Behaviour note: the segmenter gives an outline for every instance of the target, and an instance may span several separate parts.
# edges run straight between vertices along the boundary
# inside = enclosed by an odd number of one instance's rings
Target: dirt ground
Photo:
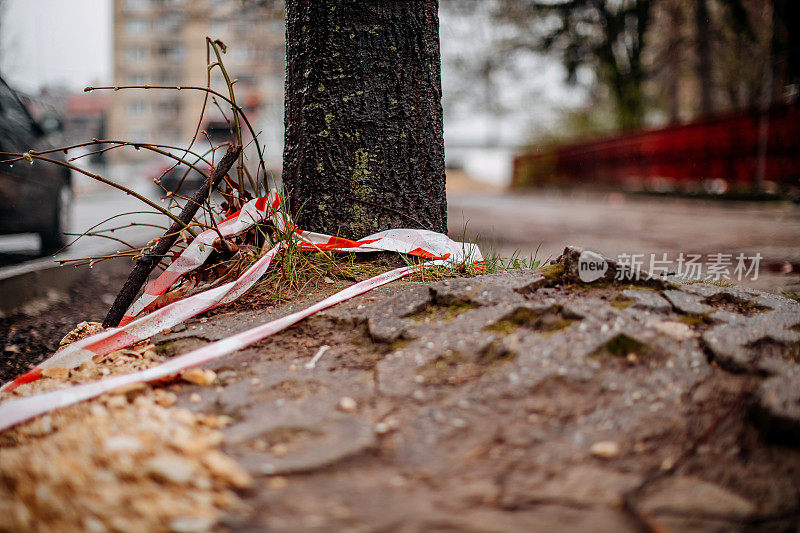
[[[86,275],[70,289],[68,297],[35,315],[19,314],[0,318],[0,385],[24,372],[56,350],[61,339],[81,321],[102,321],[119,289],[124,282],[133,265],[127,261],[109,261],[100,263],[93,269],[81,268]],[[64,266],[65,269],[74,267]]]
[[[58,462],[58,449],[120,484],[132,511],[116,522],[89,506],[82,523],[61,508],[89,500],[92,478],[70,483],[3,459],[0,480],[19,514],[50,501],[56,509],[42,519],[96,531],[123,531],[151,513],[162,521],[151,527],[183,531],[221,530],[484,531],[572,530],[577,531],[796,531],[800,524],[800,371],[800,305],[787,299],[751,290],[706,285],[578,283],[569,262],[546,269],[424,283],[397,282],[342,304],[211,365],[213,381],[163,383],[61,410],[44,429],[35,421],[2,435],[0,454]],[[320,292],[276,307],[260,305],[223,309],[152,338],[157,359],[180,353],[303,307],[348,284],[339,281]],[[71,299],[39,317],[3,323],[21,354],[32,354],[52,345],[76,322],[104,315],[105,307],[85,293],[93,279],[75,289]],[[163,424],[186,425],[186,435],[205,435],[203,449],[181,452]],[[208,464],[218,451],[235,461],[237,478],[221,478]],[[80,437],[82,424],[100,435],[86,450],[66,445]],[[97,273],[97,280],[114,288],[119,272]],[[152,507],[160,489],[175,510]],[[146,451],[130,451],[133,425],[136,441],[152,443]],[[141,426],[141,416],[161,419],[161,426]],[[208,436],[207,420],[222,437],[219,442]],[[325,346],[329,346],[313,367],[306,365]],[[166,408],[159,404],[165,395],[175,395]],[[171,452],[157,461],[159,445]],[[45,499],[29,486],[51,493]]]

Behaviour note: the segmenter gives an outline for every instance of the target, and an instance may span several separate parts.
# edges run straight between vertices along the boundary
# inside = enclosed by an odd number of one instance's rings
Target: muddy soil
[[[68,296],[64,299],[33,315],[18,314],[0,318],[0,385],[29,369],[54,352],[62,338],[81,321],[102,321],[119,289],[133,266],[127,260],[101,262],[92,269],[84,268],[85,276],[70,288]]]

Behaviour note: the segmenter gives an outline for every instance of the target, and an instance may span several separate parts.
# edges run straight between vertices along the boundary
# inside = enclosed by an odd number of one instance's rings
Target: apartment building
[[[284,21],[282,12],[258,6],[258,1],[245,8],[239,0],[114,0],[114,85],[205,86],[207,73],[206,36],[223,41],[229,47],[222,60],[235,82],[237,102],[245,106],[249,119],[264,129],[282,129],[283,88],[285,71]],[[107,138],[161,143],[182,146],[188,146],[198,125],[204,94],[193,90],[127,89],[114,92],[110,103]],[[220,111],[210,102],[200,128],[224,133],[225,119]],[[113,163],[141,162],[152,156],[140,151],[121,149],[108,153]],[[212,87],[226,94],[227,90],[221,77],[218,73],[212,80]],[[232,113],[219,102],[230,119]]]

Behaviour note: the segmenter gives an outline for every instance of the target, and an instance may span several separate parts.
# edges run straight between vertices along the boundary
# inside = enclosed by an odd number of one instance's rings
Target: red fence
[[[707,180],[713,180],[726,186],[741,189],[751,188],[760,175],[767,185],[774,184],[786,188],[800,187],[800,105],[773,106],[766,112],[753,111],[736,113],[691,123],[562,146],[545,152],[525,154],[515,158],[513,184],[518,186],[595,184],[605,186],[630,186],[641,188],[663,185],[680,189],[689,189]]]

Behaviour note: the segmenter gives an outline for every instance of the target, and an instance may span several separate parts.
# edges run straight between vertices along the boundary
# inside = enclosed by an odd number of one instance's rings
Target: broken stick
[[[182,226],[174,221],[165,234],[145,253],[139,258],[111,307],[103,323],[103,327],[116,327],[148,278],[150,274],[162,257],[166,255],[178,239]],[[178,218],[185,224],[189,223],[205,200],[209,193],[222,179],[230,169],[241,153],[242,147],[230,145],[226,153],[214,169],[212,174],[186,204]]]

